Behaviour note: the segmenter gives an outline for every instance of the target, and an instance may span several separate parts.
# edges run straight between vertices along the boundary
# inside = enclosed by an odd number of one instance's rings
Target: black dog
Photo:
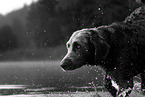
[[[66,45],[68,50],[68,52],[64,58],[61,62],[61,67],[65,70],[73,70],[87,64],[92,65],[99,65],[104,68],[106,72],[106,76],[105,78],[106,84],[105,86],[108,90],[114,97],[118,96],[123,97],[129,96],[133,87],[133,77],[137,75],[137,74],[141,74],[142,82],[141,87],[142,85],[142,90],[145,91],[145,64],[144,66],[145,60],[145,8],[144,6],[137,9],[128,17],[123,22],[119,23],[114,23],[110,25],[98,27],[99,28],[93,28],[80,30],[73,33]]]

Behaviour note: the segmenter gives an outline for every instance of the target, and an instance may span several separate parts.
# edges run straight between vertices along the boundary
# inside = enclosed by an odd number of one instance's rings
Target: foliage
[[[1,28],[0,29],[0,51],[4,51],[8,49],[16,48],[17,44],[17,42],[15,41],[17,41],[16,37],[13,32],[11,28],[7,25],[6,25]]]
[[[133,0],[122,1],[118,0],[67,0],[39,0],[38,2],[34,3],[32,3],[30,7],[25,5],[22,9],[14,11],[10,13],[5,16],[0,15],[0,27],[4,26],[5,25],[9,25],[17,38],[18,47],[21,48],[39,48],[55,46],[66,42],[71,34],[76,30],[91,27],[97,27],[97,26],[109,24],[115,21],[123,21],[135,8],[140,6],[140,4],[138,4]]]
[[[28,20],[29,22],[28,23],[29,31],[32,33],[30,33],[32,36],[34,40],[35,42],[36,40],[36,44],[38,47],[53,46],[54,44],[58,44],[61,37],[61,34],[59,22],[57,20],[54,16],[55,13],[54,12],[55,9],[54,9],[56,2],[55,0],[49,0],[49,2],[45,0],[40,0],[38,3],[31,6],[31,9],[29,13]],[[57,35],[58,34],[60,35]]]
[[[32,4],[31,9],[29,12],[28,17],[29,32],[31,32],[33,38],[36,43],[37,46],[40,47],[54,46],[62,42],[62,41],[67,40],[67,38],[75,30],[90,27],[95,27],[106,24],[109,24],[115,21],[123,21],[126,16],[130,14],[130,8],[129,3],[131,2],[126,2],[118,0],[92,0],[44,0],[39,0],[36,4]]]

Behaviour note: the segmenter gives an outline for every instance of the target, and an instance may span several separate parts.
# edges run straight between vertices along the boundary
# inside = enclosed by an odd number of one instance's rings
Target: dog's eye
[[[75,49],[80,49],[81,48],[80,44],[79,44],[76,42],[74,42],[73,47]]]

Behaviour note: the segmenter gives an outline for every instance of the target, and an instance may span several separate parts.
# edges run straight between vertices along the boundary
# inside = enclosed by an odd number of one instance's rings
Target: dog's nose
[[[61,67],[65,70],[68,70],[72,63],[72,60],[70,59],[66,59],[60,62]]]

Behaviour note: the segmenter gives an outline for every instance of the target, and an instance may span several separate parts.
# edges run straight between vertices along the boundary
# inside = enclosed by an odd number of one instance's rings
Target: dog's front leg
[[[132,78],[128,81],[122,81],[119,86],[119,91],[117,93],[118,96],[121,97],[129,97],[130,94],[132,90],[133,86],[133,79]]]
[[[105,87],[108,91],[109,92],[110,92],[113,97],[116,97],[117,89],[113,86],[111,76],[107,75],[105,77]]]
[[[128,97],[130,94],[132,90],[133,86],[133,80],[131,79],[128,81],[126,81],[122,80],[122,82],[120,81],[122,83],[117,84],[111,77],[112,76],[106,75],[105,80],[105,86],[108,91],[109,92],[110,92],[113,97]]]
[[[141,89],[144,95],[145,95],[145,72],[141,73]]]

